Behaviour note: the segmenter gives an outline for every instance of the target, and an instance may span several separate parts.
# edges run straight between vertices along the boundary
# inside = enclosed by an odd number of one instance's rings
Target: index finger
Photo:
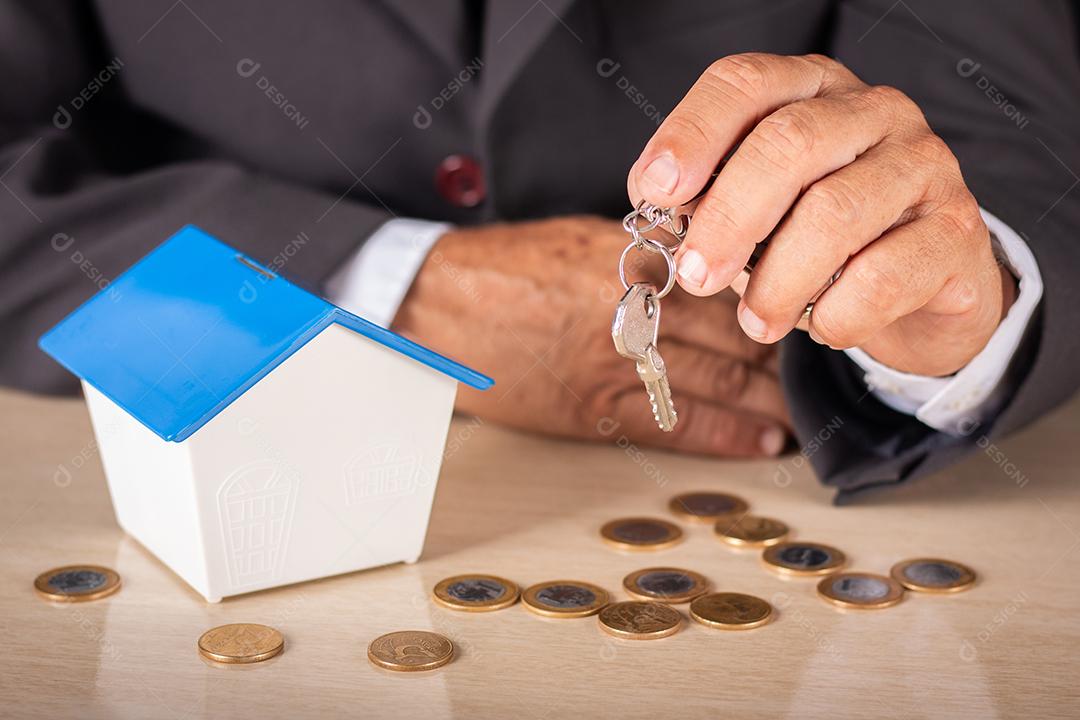
[[[689,202],[702,189],[721,160],[759,121],[777,109],[798,100],[823,95],[837,87],[847,87],[859,81],[840,65],[822,56],[786,56],[749,53],[726,57],[712,64],[663,122],[631,169],[628,178],[628,192],[633,206],[642,199],[661,207],[679,206]]]

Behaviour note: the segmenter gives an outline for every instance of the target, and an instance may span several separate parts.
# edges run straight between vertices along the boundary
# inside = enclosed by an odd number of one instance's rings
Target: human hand
[[[497,385],[486,393],[460,387],[457,407],[465,412],[512,426],[553,435],[598,440],[613,432],[614,424],[631,442],[723,456],[776,455],[783,448],[790,423],[775,370],[774,349],[749,341],[737,327],[734,310],[737,299],[731,292],[706,300],[690,297],[676,289],[663,300],[660,348],[667,365],[679,421],[673,433],[660,432],[653,419],[646,392],[631,362],[617,354],[609,332],[615,307],[623,292],[617,278],[617,260],[629,238],[617,222],[588,217],[569,218],[458,229],[444,235],[429,254],[393,324],[395,330],[495,377]]]
[[[688,234],[677,256],[680,285],[693,295],[707,296],[732,286],[743,295],[737,310],[744,333],[762,343],[775,343],[798,325],[807,305],[841,267],[841,276],[816,299],[807,327],[813,340],[837,349],[859,347],[879,361],[898,370],[925,375],[948,375],[962,368],[985,346],[1016,294],[1015,280],[993,257],[988,231],[951,151],[929,127],[916,104],[896,88],[868,86],[837,62],[822,56],[795,57],[749,54],[726,57],[710,66],[653,136],[629,173],[628,192],[634,205],[642,198],[658,206],[681,206],[696,196],[728,153],[738,145],[694,211]],[[773,234],[749,279],[740,273],[757,244]]]

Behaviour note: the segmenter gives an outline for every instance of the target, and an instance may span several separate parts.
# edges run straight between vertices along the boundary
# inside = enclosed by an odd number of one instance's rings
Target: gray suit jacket
[[[796,336],[785,342],[783,375],[801,441],[822,479],[847,493],[923,473],[951,461],[985,435],[992,438],[1030,422],[1071,394],[1080,382],[1075,281],[1080,275],[1080,73],[1075,6],[1065,0],[1026,1],[938,0],[669,0],[661,5],[637,0],[490,0],[486,3],[445,0],[313,0],[301,4],[249,0],[99,0],[87,3],[0,3],[3,81],[0,92],[0,382],[40,391],[71,392],[73,379],[35,348],[37,336],[184,223],[194,223],[315,290],[376,227],[394,215],[473,223],[577,213],[619,216],[626,211],[625,173],[657,125],[711,60],[746,51],[832,54],[868,82],[896,85],[913,97],[959,157],[968,182],[979,202],[1027,237],[1047,284],[1041,316],[1015,369],[1012,400],[994,424],[960,440],[944,436],[873,401],[845,358]],[[461,154],[475,158],[487,184],[484,202],[469,208],[433,180],[445,157]]]

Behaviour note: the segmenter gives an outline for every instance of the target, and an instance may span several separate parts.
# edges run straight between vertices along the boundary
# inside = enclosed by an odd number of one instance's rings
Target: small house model
[[[187,226],[165,242],[43,336],[39,346],[81,380],[119,525],[208,600],[401,561],[414,562],[421,554],[458,382],[485,390],[491,379],[339,308],[280,277],[195,227]]]

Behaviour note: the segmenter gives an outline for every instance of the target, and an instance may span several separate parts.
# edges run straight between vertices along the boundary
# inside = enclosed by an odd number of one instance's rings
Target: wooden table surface
[[[44,399],[0,390],[0,473],[4,500],[0,507],[0,616],[4,629],[0,663],[0,715],[26,717],[236,718],[325,716],[542,719],[574,717],[646,718],[747,717],[1076,717],[1080,712],[1080,566],[1079,403],[1074,403],[1026,432],[969,459],[948,472],[838,509],[798,457],[764,462],[726,462],[621,448],[617,430],[609,446],[588,446],[527,436],[468,419],[455,420],[423,560],[207,604],[116,525],[85,409],[79,400]],[[622,555],[601,543],[596,529],[606,520],[633,513],[667,517],[666,502],[676,492],[706,488],[744,496],[755,510],[788,521],[799,538],[835,544],[849,554],[853,568],[884,573],[899,559],[933,554],[967,562],[982,575],[975,589],[953,596],[909,595],[897,606],[881,611],[842,612],[816,598],[814,580],[783,580],[762,569],[757,553],[731,550],[714,539],[707,527],[690,527],[682,545],[656,553]],[[599,631],[596,619],[540,619],[519,605],[493,613],[458,613],[432,605],[429,590],[442,577],[471,570],[499,574],[524,585],[557,578],[588,579],[622,599],[621,578],[649,565],[672,565],[700,571],[720,589],[755,593],[781,608],[775,621],[757,630],[724,633],[691,623],[673,637],[652,641],[615,640]],[[366,644],[380,633],[405,628],[434,629],[455,641],[460,653],[450,665],[430,673],[394,674],[367,662]],[[283,655],[259,666],[211,667],[196,654],[195,640],[208,628],[233,621],[273,624],[287,637]],[[125,583],[119,594],[97,602],[54,606],[33,594],[33,577],[52,566],[91,562],[116,568]]]

